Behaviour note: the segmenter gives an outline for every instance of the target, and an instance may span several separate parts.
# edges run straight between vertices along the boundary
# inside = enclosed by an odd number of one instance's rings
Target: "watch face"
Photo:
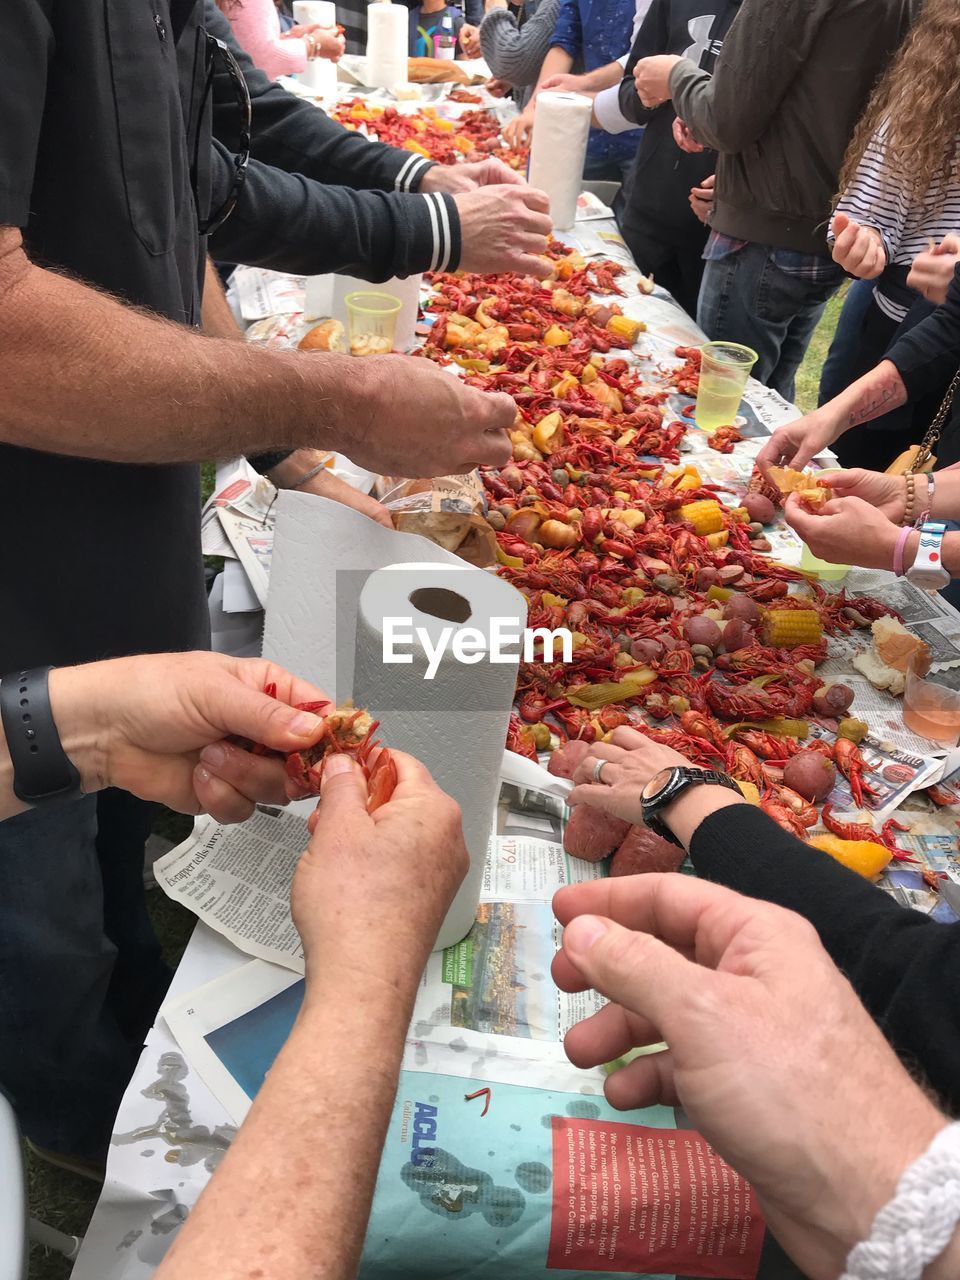
[[[658,795],[667,785],[673,772],[673,768],[664,768],[652,777],[644,787],[641,794],[643,800],[648,801],[655,799]]]

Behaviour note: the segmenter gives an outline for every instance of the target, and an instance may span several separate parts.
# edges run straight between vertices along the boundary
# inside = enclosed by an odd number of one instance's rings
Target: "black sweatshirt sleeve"
[[[319,274],[334,271],[376,282],[429,270],[456,270],[460,255],[460,237],[454,198],[444,193],[407,195],[324,186],[298,174],[289,174],[251,159],[237,206],[208,242],[211,254],[218,260],[261,266],[297,274]],[[222,144],[214,140],[212,160],[213,209],[229,190],[234,170],[232,156]]]
[[[695,832],[689,853],[698,875],[751,896],[794,910],[812,922],[832,959],[845,974],[903,1061],[935,1090],[951,1113],[960,1112],[960,924],[944,925],[897,904],[893,899],[825,854],[790,836],[755,807],[737,806],[710,815]]]
[[[205,0],[204,23],[209,32],[226,43],[239,64],[250,92],[252,111],[252,154],[262,162],[329,184],[359,189],[414,191],[432,162],[410,152],[374,141],[344,127],[313,104],[291,94],[265,75],[236,41],[229,22],[213,0]],[[214,134],[233,150],[236,125],[236,93],[223,71],[217,77],[213,122]]]
[[[429,270],[456,270],[460,256],[460,226],[455,200],[447,194],[413,194],[431,163],[414,154],[370,141],[332,120],[318,108],[286,92],[257,69],[233,37],[230,25],[211,0],[204,5],[207,30],[226,42],[243,70],[252,102],[251,160],[236,209],[210,240],[210,250],[217,259],[305,274],[339,271],[376,282]],[[211,159],[212,210],[224,203],[235,173],[230,153],[237,150],[239,117],[235,87],[223,69],[214,77],[213,152]]]
[[[958,265],[944,303],[925,319],[908,331],[893,344],[884,356],[895,365],[902,378],[911,402],[931,392],[939,392],[950,381],[960,364],[960,267]]]
[[[621,112],[625,118],[641,126],[646,125],[657,111],[673,112],[672,103],[668,102],[656,108],[647,109],[641,103],[633,76],[637,62],[643,58],[667,52],[669,37],[669,0],[655,0],[646,14],[633,44],[619,88],[619,103]]]

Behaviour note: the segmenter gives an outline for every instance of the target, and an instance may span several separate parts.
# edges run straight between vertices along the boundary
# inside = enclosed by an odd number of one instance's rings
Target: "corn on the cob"
[[[643,322],[631,319],[622,315],[613,315],[607,322],[606,326],[607,330],[616,336],[626,338],[631,344],[635,342],[640,333],[646,331],[646,326]]]
[[[715,500],[705,499],[684,504],[679,509],[679,513],[682,519],[692,524],[696,533],[701,536],[721,532],[724,528],[723,514],[719,503]]]
[[[767,612],[765,626],[765,640],[768,645],[775,648],[784,647],[791,648],[800,645],[819,643],[822,638],[822,629],[820,615],[814,610],[774,609]]]

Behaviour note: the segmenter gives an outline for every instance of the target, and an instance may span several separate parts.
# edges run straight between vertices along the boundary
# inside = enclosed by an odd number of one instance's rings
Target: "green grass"
[[[836,327],[848,286],[844,285],[827,305],[822,318],[812,338],[804,360],[797,374],[796,387],[796,403],[806,414],[817,407],[818,387],[821,369]]]
[[[27,1178],[31,1214],[49,1225],[69,1234],[81,1234],[85,1231],[99,1195],[99,1188],[91,1182],[45,1165],[27,1154]],[[820,370],[834,332],[845,289],[829,303],[797,376],[797,404],[806,412],[816,407]],[[195,923],[194,916],[173,902],[157,889],[148,894],[150,913],[168,961],[173,967],[179,962]],[[67,1280],[72,1265],[63,1258],[34,1247],[30,1256],[29,1280]],[[181,841],[190,830],[191,819],[162,809],[155,824],[155,831],[171,840]],[[214,465],[204,464],[202,487],[204,501],[209,495],[214,485]]]

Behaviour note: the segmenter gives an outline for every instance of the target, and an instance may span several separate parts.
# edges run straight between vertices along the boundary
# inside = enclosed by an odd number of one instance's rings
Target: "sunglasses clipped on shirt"
[[[250,156],[252,128],[252,107],[249,89],[240,67],[225,41],[206,33],[206,78],[200,113],[201,121],[212,92],[217,70],[226,70],[235,91],[240,123],[238,146],[232,155],[234,171],[229,192],[220,207],[206,218],[199,220],[200,235],[211,236],[221,227],[236,207],[246,178]],[[201,131],[196,143],[194,163],[194,175],[197,171]]]

